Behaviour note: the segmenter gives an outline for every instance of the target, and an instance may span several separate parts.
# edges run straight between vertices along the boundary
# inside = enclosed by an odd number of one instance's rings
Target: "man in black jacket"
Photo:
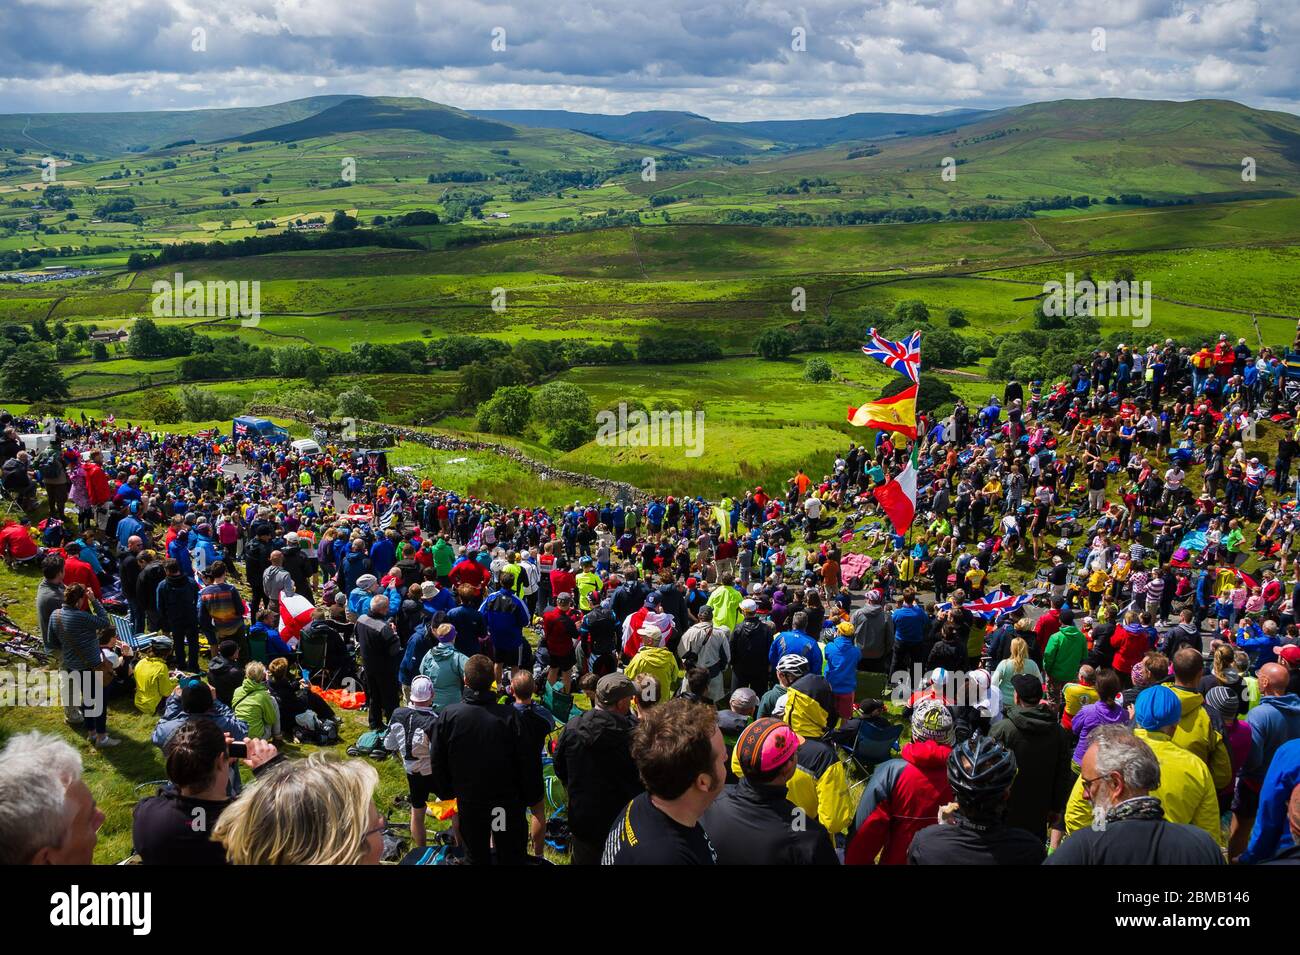
[[[400,687],[398,671],[402,655],[401,643],[395,628],[387,619],[389,604],[387,595],[379,594],[372,599],[369,610],[356,621],[355,629],[365,670],[369,728],[378,730],[387,725],[399,703]]]
[[[249,583],[250,591],[249,609],[254,618],[260,608],[266,601],[262,583],[265,570],[270,566],[270,556],[274,548],[271,541],[273,529],[269,523],[260,522],[253,527],[254,539],[247,544],[244,551],[245,575]]]
[[[701,822],[716,853],[718,865],[839,865],[830,835],[819,821],[807,818],[787,799],[787,784],[796,771],[800,739],[786,723],[774,718],[763,718],[744,728],[735,746],[743,776],[737,785],[731,786],[706,810]]]
[[[178,561],[170,558],[164,562],[166,576],[156,589],[156,601],[162,630],[173,638],[175,665],[179,668],[187,668],[189,672],[199,672],[199,636],[197,604],[199,589],[194,579],[183,575]]]
[[[539,760],[529,750],[519,713],[512,706],[500,704],[491,689],[495,674],[493,661],[480,653],[466,661],[464,679],[466,690],[462,702],[446,706],[437,722],[431,751],[432,787],[441,799],[457,799],[461,839],[470,865],[490,864],[494,845],[497,864],[523,864],[527,858],[528,823],[525,810],[545,798]]]
[[[611,673],[601,678],[596,687],[596,707],[570,720],[561,733],[555,755],[554,770],[569,796],[569,824],[573,839],[572,865],[599,865],[607,835],[620,810],[644,789],[630,750],[633,721],[630,714],[632,700],[637,692],[634,685],[623,673]]]
[[[243,682],[245,675],[244,665],[239,659],[239,644],[234,640],[224,640],[218,645],[216,654],[212,657],[208,672],[209,683],[222,703],[231,707],[234,693]]]
[[[731,635],[730,655],[733,673],[733,688],[749,687],[761,696],[770,686],[770,671],[769,654],[773,637],[772,629],[759,615],[757,602],[751,599],[741,600],[740,607],[743,617]]]
[[[1195,826],[1166,821],[1161,801],[1149,794],[1160,786],[1161,768],[1154,752],[1126,726],[1108,725],[1092,729],[1081,767],[1084,794],[1092,803],[1097,822],[1089,828],[1076,830],[1046,861],[1051,865],[1224,865],[1223,853],[1210,835]]]

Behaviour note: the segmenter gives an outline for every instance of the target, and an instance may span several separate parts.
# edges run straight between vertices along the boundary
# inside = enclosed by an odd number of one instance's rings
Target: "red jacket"
[[[1121,624],[1115,631],[1111,639],[1111,645],[1116,651],[1113,657],[1112,665],[1117,673],[1127,675],[1137,663],[1141,662],[1147,652],[1152,649],[1151,639],[1147,631],[1139,626],[1133,630],[1129,630],[1126,625]]]
[[[99,465],[93,462],[88,462],[84,465],[85,483],[88,497],[93,507],[108,503],[111,497],[107,475]]]
[[[1042,615],[1035,624],[1035,632],[1037,639],[1037,650],[1039,654],[1043,653],[1050,638],[1054,634],[1060,629],[1060,613],[1058,609],[1052,608]]]
[[[567,614],[558,607],[553,607],[542,616],[545,645],[552,660],[571,656],[574,652],[575,643],[578,638],[577,627],[581,617],[572,611]]]
[[[64,585],[81,584],[93,593],[98,600],[102,595],[100,582],[89,564],[76,557],[68,555],[64,565]]]
[[[855,816],[860,822],[847,847],[844,863],[852,865],[872,865],[879,854],[879,864],[896,865],[905,864],[911,841],[920,830],[936,823],[939,808],[954,799],[947,777],[947,761],[952,748],[930,740],[904,745],[900,759],[890,760],[876,769],[868,783]]]
[[[0,552],[5,558],[13,560],[25,560],[35,556],[39,550],[32,538],[28,528],[18,523],[10,523],[0,530]]]
[[[491,577],[490,571],[475,561],[467,558],[461,558],[451,569],[448,576],[453,586],[458,587],[463,584],[468,584],[481,591],[483,586]]]

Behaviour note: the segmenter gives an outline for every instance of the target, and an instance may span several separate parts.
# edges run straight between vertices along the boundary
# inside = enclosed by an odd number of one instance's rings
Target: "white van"
[[[301,457],[310,457],[322,454],[322,449],[316,441],[308,438],[294,440],[291,444],[291,448]]]

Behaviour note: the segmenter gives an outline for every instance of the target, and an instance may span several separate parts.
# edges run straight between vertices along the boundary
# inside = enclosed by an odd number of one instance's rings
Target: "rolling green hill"
[[[745,122],[719,122],[685,111],[643,111],[614,115],[552,110],[474,110],[474,115],[523,126],[568,129],[618,141],[673,148],[684,152],[721,157],[737,157],[823,146],[833,143],[896,137],[959,128],[987,115],[981,110],[962,110],[935,116],[886,113],[859,113],[830,119]]]
[[[351,97],[331,94],[260,107],[176,111],[22,114],[0,115],[0,147],[25,149],[29,152],[49,151],[103,158],[130,152],[154,151],[183,140],[203,142],[229,138],[253,130],[294,122],[339,105]]]
[[[455,108],[417,98],[359,97],[350,99],[297,121],[227,137],[229,141],[253,142],[270,141],[299,141],[329,135],[376,130],[400,130],[426,133],[455,141],[484,141],[507,142],[519,135],[513,126],[478,118]]]

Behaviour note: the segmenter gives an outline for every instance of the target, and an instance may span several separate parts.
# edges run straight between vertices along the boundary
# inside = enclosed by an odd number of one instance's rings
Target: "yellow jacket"
[[[1173,742],[1204,761],[1210,770],[1216,791],[1222,791],[1231,784],[1233,777],[1231,759],[1225,740],[1215,728],[1203,704],[1204,699],[1199,692],[1182,688],[1171,684],[1170,686],[1181,702],[1183,715],[1172,737]]]
[[[856,805],[851,799],[844,764],[838,757],[834,745],[823,741],[830,715],[816,699],[792,687],[787,692],[783,718],[804,741],[798,750],[796,771],[787,784],[787,798],[809,818],[818,820],[832,836],[847,829],[852,821]],[[732,769],[738,776],[742,774],[737,755],[733,750]]]
[[[169,696],[178,684],[171,678],[169,670],[165,661],[156,657],[146,656],[135,666],[134,673],[136,685],[134,704],[138,711],[145,714],[154,714],[160,701]]]
[[[1211,835],[1220,846],[1225,845],[1214,784],[1205,762],[1174,743],[1169,735],[1137,728],[1134,733],[1152,748],[1160,765],[1161,785],[1149,794],[1161,800],[1167,821],[1194,825]],[[1065,821],[1067,834],[1093,825],[1092,803],[1083,795],[1081,775],[1076,781],[1067,803]]]
[[[658,696],[656,702],[667,701],[675,695],[684,675],[675,655],[668,648],[641,646],[625,669],[625,674],[631,681],[640,674],[647,673],[656,680]]]

